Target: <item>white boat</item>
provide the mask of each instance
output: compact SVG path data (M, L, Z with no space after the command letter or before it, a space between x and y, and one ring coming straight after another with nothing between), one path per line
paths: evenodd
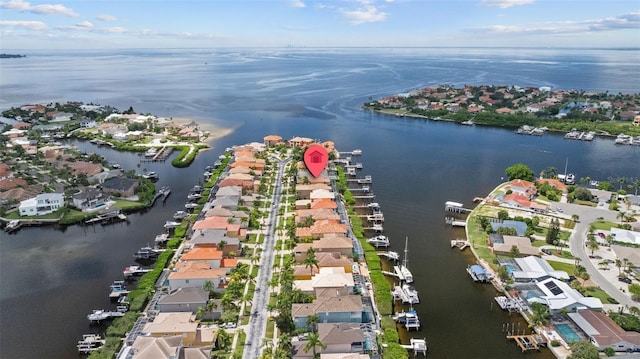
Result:
M154 157L157 153L157 149L155 148L149 148L145 153L145 157Z
M193 209L199 206L199 204L191 202L187 203L185 205L186 210L187 209Z
M163 186L159 191L158 193L163 196L166 197L171 193L171 191L170 187L166 186Z
M408 284L404 283L401 287L402 289L405 293L411 300L410 301L411 304L415 304L419 303L419 298L417 290L415 290L415 288Z
M475 124L474 123L472 120L468 120L466 121L465 121L460 124L465 125L471 126Z
M141 266L135 265L130 265L132 266L127 266L123 271L123 275L125 279L144 274L145 273L149 272L153 269L143 268Z
M167 220L163 226L166 229L173 229L177 227L181 224L180 222Z
M399 260L399 256L398 252L392 251L388 251L386 252L378 252L378 255L386 257L387 259L393 261L397 261Z
M5 231L10 232L17 230L20 226L21 225L20 220L16 220L18 219L9 221L5 227Z
M155 240L156 244L157 242L158 244L167 242L169 238L168 234L164 233L162 234L160 234L156 235Z
M190 189L190 193L200 193L204 190L203 189L201 186L197 185L196 185L194 186Z
M565 182L567 184L574 184L575 182L575 175L571 173L570 173L566 175Z
M181 220L188 216L189 215L186 211L178 210L180 211L176 211L173 216L173 219L177 220Z
M404 280L407 283L412 283L414 280L412 274L408 268L407 264L408 258L407 260L408 246L408 237L406 237L405 242L404 257L401 265L399 266L398 266L401 277L400 278Z
M360 155L362 154L362 150L360 149L356 149L352 151L352 155L357 156L355 155Z
M401 300L402 303L407 304L419 304L419 298L415 289L411 290L403 287L407 284L401 286L395 285L393 290L391 294L395 300Z
M155 172L152 171L142 175L143 178L150 179L158 179L158 174Z
M100 321L116 317L120 317L124 316L124 312L120 311L113 311L97 310L93 310L92 313L87 315L87 319L91 322L100 322Z
M143 247L134 254L134 258L139 259L154 259L163 251L161 250L157 250L147 246L148 247ZM158 242L157 237L156 240Z
M371 238L367 239L367 242L377 248L382 247L389 247L390 243L389 238L383 235L378 235L378 236Z
M187 197L188 200L196 200L201 198L203 196L199 193L189 193Z
M404 310L401 312L397 312L393 315L393 319L397 322L404 325L407 331L413 329L420 330L420 321L417 312L411 307L409 311L405 312Z

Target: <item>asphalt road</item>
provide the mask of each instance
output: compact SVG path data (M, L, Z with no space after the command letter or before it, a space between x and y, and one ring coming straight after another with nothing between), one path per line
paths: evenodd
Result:
M256 281L256 290L254 293L250 319L246 331L247 335L243 354L243 358L248 359L253 359L261 357L261 349L262 339L265 335L267 318L267 305L269 301L269 281L271 280L272 268L274 260L275 235L277 224L279 206L281 197L282 185L282 179L284 175L285 168L290 159L279 160L274 194L272 200L272 204L269 215L266 222L266 229L265 238L263 242L263 250L260 257L260 267Z
M592 281L608 294L619 302L623 306L639 306L630 297L620 291L620 284L612 282L603 276L599 269L595 267L589 257L585 243L589 228L591 223L597 221L601 216L604 220L616 222L617 211L608 210L608 207L591 207L566 203L554 204L554 209L558 208L562 209L562 213L570 218L575 213L579 216L579 221L569 239L570 250L573 256L577 257L581 260L581 264L585 267Z

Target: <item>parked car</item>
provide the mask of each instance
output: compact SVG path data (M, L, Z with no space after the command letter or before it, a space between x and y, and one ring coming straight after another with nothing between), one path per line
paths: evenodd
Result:
M542 252L547 255L551 255L551 251L548 249L544 248L540 250L542 251Z
M602 232L598 232L598 236L602 238L602 239L606 239L606 235Z
M618 280L625 283L630 284L632 283L632 280L630 278L626 277L618 277Z
M238 325L234 322L227 322L222 325L223 328L228 329L235 329L237 326Z

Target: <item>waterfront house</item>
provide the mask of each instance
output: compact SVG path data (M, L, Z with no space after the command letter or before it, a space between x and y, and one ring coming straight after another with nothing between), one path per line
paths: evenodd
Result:
M273 147L282 143L283 138L281 136L275 135L267 135L269 136L265 136L263 139L265 146L269 147Z
M10 177L0 181L0 191L5 191L19 187L24 188L28 187L28 183L24 179L17 177Z
M215 247L194 247L180 257L179 261L203 261L209 264L211 268L221 268L221 261L223 257L223 252Z
M241 238L241 231L240 224L237 224L232 221L229 221L230 217L218 216L211 216L195 222L192 228L194 232L200 230L224 230L227 237L237 238Z
M527 284L514 285L513 288L520 292L520 295L530 303L537 302L547 306L551 314L555 314L565 311L571 312L581 308L599 310L603 310L603 305L600 299L592 297L585 297L579 292L569 286L569 284L554 278L548 278L548 279L534 283L534 286Z
M519 179L515 179L510 181L508 187L507 185L506 190L511 190L512 192L521 194L525 196L529 199L534 198L537 193L537 189L534 183L524 180Z
M338 253L349 258L353 258L353 243L351 239L343 235L336 235L331 234L322 236L319 240L315 240L310 243L298 243L294 249L294 256L297 263L302 263L306 257L306 254L309 247L313 248L317 257L319 253L327 252L330 253Z
M104 206L108 199L108 197L100 190L94 187L85 187L77 193L72 196L72 205L76 208L82 211L90 210L98 208Z
M288 146L291 147L295 147L304 148L316 142L313 139L304 137L293 137L293 138L287 141Z
M337 203L332 199L319 199L311 201L310 206L311 209L331 209L336 210L337 208Z
M175 265L175 269L168 275L169 286L172 290L181 287L197 287L202 288L207 281L212 281L215 292L222 292L226 289L227 279L226 281L227 270L220 268L211 268L208 262L196 261L190 261L186 262L179 262Z
M200 307L205 307L209 299L209 293L201 287L181 287L175 289L164 295L158 300L156 309L162 312L185 312L196 313Z
M364 351L364 343L365 341L364 334L359 324L353 323L320 323L318 326L318 332L320 341L327 347L322 349L322 353L359 353Z
M340 217L334 210L328 209L300 209L295 211L295 220L296 224L306 223L304 222L307 221L307 218L311 218L315 221L316 220L328 220L339 221Z
M313 275L318 274L319 268L330 267L340 267L344 269L345 273L352 273L354 263L352 258L344 256L339 253L320 252L315 254L318 263L317 267L313 266L310 268L303 265L297 265L293 267L294 273L294 279L303 280L309 280Z
M314 184L297 184L295 190L296 188L297 199L311 199L311 193L316 190L322 190L333 193L331 190L331 186L325 183L316 183ZM332 196L328 198L333 198Z
M560 270L556 270L551 267L547 261L537 256L532 255L523 258L505 259L499 259L500 264L505 267L512 278L517 282L525 283L530 282L537 282L545 280L549 278L553 278L565 281L569 281L570 278L567 272ZM508 238L512 236L504 236Z
M118 195L122 197L132 197L135 193L135 191L139 185L141 181L137 179L130 178L122 176L111 178L105 180L101 185L102 190L107 193Z
M617 324L604 313L590 310L580 310L577 312L568 314L571 319L582 331L588 335L590 341L602 351L609 346L618 352L636 352L640 350L640 333L632 331L626 331Z
M201 229L193 232L189 240L189 245L197 247L212 247L210 246L218 247L220 243L224 241L225 244L223 250L224 255L228 255L232 252L239 253L240 249L240 238L227 236L227 232L226 229Z
M332 235L330 234L346 236L347 230L346 226L339 221L333 220L317 220L309 227L300 227L296 228L296 237L301 239L306 238L318 239L326 235Z
M37 195L37 196L20 202L19 209L20 216L28 216L45 215L56 211L64 206L64 193L45 193Z
M297 329L307 328L306 322L308 317L315 314L319 317L319 323L340 323L344 322L351 323L363 323L363 317L364 307L362 301L362 296L348 293L342 289L337 290L333 289L327 289L323 290L319 290L315 299L310 303L293 303L291 314Z
M318 290L327 289L344 289L349 293L353 293L355 282L354 284L353 274L345 272L344 268L340 267L328 267L326 268L320 268L319 272L309 280L298 280L294 281L293 286L294 289L300 289L303 293L310 294L316 294Z
M531 240L527 237L512 236L499 234L500 233L493 233L489 235L490 246L495 254L510 254L513 247L517 248L519 254L525 256L529 255L534 256L539 254L539 248L532 246Z
M199 323L197 322L194 314L189 312L161 312L155 316L152 322L146 324L141 332L147 335L154 337L165 337L178 335L182 337L182 344L184 347L201 346L212 346L215 338L215 329L210 327L199 327Z

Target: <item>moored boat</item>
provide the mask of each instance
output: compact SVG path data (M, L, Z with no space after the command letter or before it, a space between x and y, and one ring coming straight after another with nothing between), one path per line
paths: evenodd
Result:
M379 235L374 237L367 239L367 242L377 248L382 247L389 247L390 243L389 238L383 235Z

